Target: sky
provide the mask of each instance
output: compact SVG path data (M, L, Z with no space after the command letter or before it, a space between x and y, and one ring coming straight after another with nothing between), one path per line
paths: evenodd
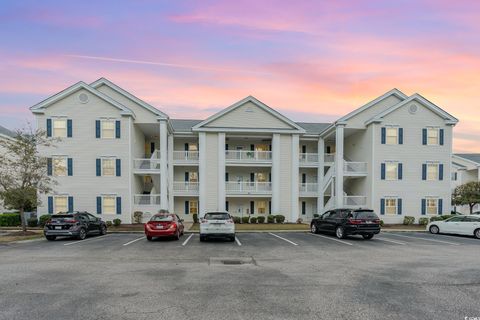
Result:
M33 121L29 107L79 81L92 82L101 77L105 77L174 118L203 119L251 94L295 121L316 122L333 121L393 88L397 88L408 95L419 93L460 120L454 131L454 152L480 152L480 1L411 0L381 1L274 1L270 0L200 1L99 0L95 1L20 1L0 0L0 124L12 130Z

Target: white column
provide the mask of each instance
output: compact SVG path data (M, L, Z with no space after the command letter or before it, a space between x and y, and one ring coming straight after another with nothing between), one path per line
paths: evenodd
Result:
M273 134L272 141L272 166L271 170L272 182L272 196L271 200L272 206L272 214L279 214L280 210L280 134Z
M344 125L340 124L337 124L336 129L336 152L335 163L336 175L335 192L336 208L342 208L344 204L344 198L343 194L344 190L343 186L344 166Z
M168 204L169 212L175 212L174 205L174 194L173 192L174 178L173 153L174 147L174 138L172 133L168 137Z
M323 190L324 178L324 172L325 150L325 145L324 140L323 138L319 138L318 143L318 156L319 160L317 172L317 186L318 190L317 201L317 212L315 212L319 214L323 213L324 207L324 194Z
M225 133L218 133L218 199L218 211L225 211L226 194L225 191Z
M200 219L205 214L206 208L205 203L206 205L206 146L206 132L200 132L199 135L199 193L199 210L198 215Z
M167 121L161 120L160 123L160 135L159 133L160 139L160 205L161 209L168 209L168 153L167 144L168 138Z
M291 167L292 172L291 176L292 180L291 199L291 222L296 222L299 216L299 134L293 134L292 137L291 151L292 161L292 169Z

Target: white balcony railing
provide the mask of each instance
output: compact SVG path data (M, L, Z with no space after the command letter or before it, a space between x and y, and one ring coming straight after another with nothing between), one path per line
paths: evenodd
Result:
M331 163L335 162L335 153L325 153L324 156L324 162L327 163Z
M300 183L299 186L299 192L302 193L317 193L318 191L318 184L316 183Z
M344 170L345 174L366 174L367 172L367 163L365 162L355 162L345 161L344 164Z
M173 191L176 192L183 193L181 192L190 193L196 194L199 190L199 184L198 182L180 181L175 181L173 184Z
M271 182L226 182L226 193L249 194L258 194L271 193L272 189Z
M225 150L225 158L227 162L271 162L272 158L272 151L255 151L233 150Z
M318 153L300 153L299 156L299 162L302 163L318 163L319 159Z
M137 205L143 205L147 206L154 205L160 205L160 195L158 194L135 194L134 197L134 204Z
M151 171L155 171L160 170L160 161L159 159L155 159L151 158L153 159L134 159L134 169L140 170Z
M199 157L199 152L197 151L173 151L173 160L177 162L194 162L198 161Z
M344 196L344 205L347 206L366 206L366 196Z

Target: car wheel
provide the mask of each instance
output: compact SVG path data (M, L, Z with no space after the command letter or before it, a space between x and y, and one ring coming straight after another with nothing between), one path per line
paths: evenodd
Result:
M56 238L56 236L52 236L50 235L51 236L46 236L46 239L50 241L54 241Z
M341 239L345 238L345 232L343 227L340 226L336 228L335 233L337 238Z
M316 234L318 233L318 230L315 224L313 223L312 222L311 227L310 229L311 233Z
M438 234L439 232L439 227L435 225L432 225L429 229L430 233L433 234Z
M478 239L480 239L480 227L478 230L477 228L474 232L474 237Z
M235 236L232 236L228 239L232 242L236 241L235 240Z
M146 237L148 241L152 241L153 239L154 238L150 236L146 236Z
M79 232L78 239L83 240L86 238L87 234L86 230L83 228L81 228Z
M107 231L107 229L105 225L102 225L100 229L100 235L106 235Z
M200 241L202 242L206 241L206 237L202 235L200 235Z
M373 238L374 236L374 234L365 234L367 235L363 235L363 237L365 240L369 240Z

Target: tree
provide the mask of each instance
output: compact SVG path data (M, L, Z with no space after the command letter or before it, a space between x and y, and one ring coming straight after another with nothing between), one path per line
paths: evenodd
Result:
M52 177L47 175L47 159L39 154L38 148L53 146L58 139L52 138L47 138L45 132L40 130L34 130L29 128L16 131L16 135L12 138L0 139L0 146L3 150L0 154L0 199L3 200L5 206L10 209L18 210L20 213L22 229L25 232L27 228L24 212L32 208L36 208L40 203L38 196L39 193L47 193L51 191L53 185L57 183Z
M475 181L473 182L469 182L456 187L452 196L452 201L454 205L468 205L470 209L470 214L472 213L475 205L480 204L480 182Z

